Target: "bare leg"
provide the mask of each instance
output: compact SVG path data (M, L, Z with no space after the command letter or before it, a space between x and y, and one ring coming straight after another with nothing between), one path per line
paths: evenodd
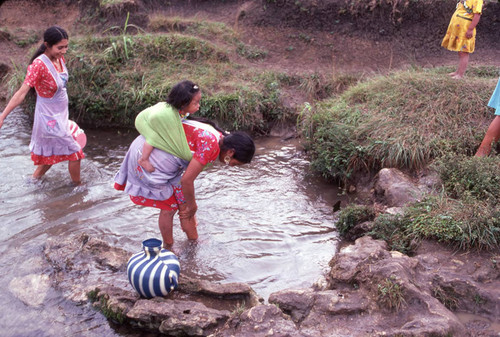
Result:
M145 141L143 148L141 157L138 160L139 165L140 165L148 172L152 173L155 169L151 163L149 161L149 157L154 148L154 147L146 142Z
M491 144L497 142L500 138L500 116L497 115L490 125L482 142L475 155L477 157L483 157L488 156L491 150Z
M80 176L81 160L76 160L78 161L69 161L68 164L68 168L70 175L71 178L74 184L79 185L81 182Z
M53 165L38 165L35 171L32 176L32 178L36 179L40 179L51 167Z
M173 245L174 240L173 239L173 218L176 212L176 211L161 210L160 212L159 219L159 227L163 242L164 247Z
M193 216L188 218L180 217L180 221L182 230L186 233L188 239L193 240L197 240L198 238L197 228L198 224L195 214ZM179 206L179 210L181 210L184 208L184 204L180 204Z
M453 78L460 79L463 77L466 71L469 59L469 53L465 52L458 52L459 58L459 63L458 68L455 75L452 76Z

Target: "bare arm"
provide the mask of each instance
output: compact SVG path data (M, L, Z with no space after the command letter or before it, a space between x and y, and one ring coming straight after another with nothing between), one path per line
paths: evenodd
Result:
M472 38L474 29L477 25L480 19L480 14L475 13L472 20L471 24L470 24L466 33L466 38L468 39Z
M26 96L30 89L30 88L31 87L24 83L12 97L8 103L4 110L0 115L0 128L1 128L6 117L18 106L23 102Z
M193 217L197 210L195 195L194 182L197 177L203 169L204 167L200 162L195 159L192 159L189 164L186 170L181 179L182 192L186 201L186 209L178 214L181 218L186 217Z

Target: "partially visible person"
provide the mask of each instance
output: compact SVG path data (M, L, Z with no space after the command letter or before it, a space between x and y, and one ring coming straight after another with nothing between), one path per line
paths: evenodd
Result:
M442 41L441 46L449 50L458 52L459 62L457 70L449 74L452 77L456 79L461 79L465 74L469 60L469 55L474 52L475 48L476 32L476 27L479 22L483 7L483 0L459 0L457 4L456 9L451 19L446 33Z
M500 138L500 77L497 84L497 85L489 101L488 106L495 109L495 117L488 128L486 134L477 151L475 156L480 157L484 157L489 155L491 151L492 144L498 142Z
M77 185L81 183L80 170L80 162L84 157L81 147L72 135L68 122L68 98L66 86L69 77L65 62L64 56L68 48L68 34L62 27L52 26L45 31L43 37L44 41L32 57L24 82L10 100L0 116L0 129L6 117L18 106L23 102L30 89L34 88L36 92L36 101L31 141L29 145L32 160L37 167L32 177L39 180L50 169L52 165L64 161L68 161L68 169L72 182Z
M131 145L115 179L115 189L124 191L129 194L132 201L136 204L160 209L159 226L165 247L173 245L173 218L178 209L181 227L189 239L194 240L198 238L196 214L197 210L194 181L205 167L218 159L231 167L251 162L255 152L255 145L250 136L242 132L226 133L211 122L183 118L175 102L182 97L188 103L195 100L197 107L194 112L198 110L201 93L197 85L189 81L183 81L174 86L167 101L173 104L162 102L144 110L136 117L136 126L141 133ZM147 159L155 169L150 172L141 165L145 149L150 153Z

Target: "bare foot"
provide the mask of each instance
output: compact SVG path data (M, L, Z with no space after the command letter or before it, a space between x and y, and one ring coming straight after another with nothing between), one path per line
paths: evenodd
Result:
M150 160L144 160L146 159L139 158L138 162L140 166L142 166L146 171L150 173L154 172L155 168L153 166L149 161Z
M455 72L447 73L449 74L447 75L452 77L456 75L457 74L456 71Z
M462 79L463 77L463 75L456 74L450 77L454 78L452 79Z

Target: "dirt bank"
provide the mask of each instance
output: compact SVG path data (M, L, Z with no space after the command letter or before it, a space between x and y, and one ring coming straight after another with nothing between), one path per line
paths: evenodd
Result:
M412 65L430 67L457 64L457 55L440 47L440 42L454 8L455 1L433 2L431 11L429 2L375 1L376 6L363 6L361 1L348 4L345 0L305 1L298 2L285 0L269 1L247 1L179 0L169 1L167 5L157 0L130 1L136 5L107 11L104 15L98 14L92 0L83 5L76 1L53 1L7 0L0 4L0 65L0 76L11 68L13 63L26 63L30 47L37 43L37 39L48 25L57 24L67 28L71 34L87 34L94 30L101 31L111 25L124 23L127 11L131 11L130 24L144 25L149 14L161 12L174 16L191 17L223 22L235 29L243 41L267 51L269 55L263 60L254 62L253 66L277 69L292 72L314 72L326 75L354 72L360 73L382 72ZM500 66L498 54L500 47L500 3L488 2L478 28L477 48L470 61L471 66L480 65Z

